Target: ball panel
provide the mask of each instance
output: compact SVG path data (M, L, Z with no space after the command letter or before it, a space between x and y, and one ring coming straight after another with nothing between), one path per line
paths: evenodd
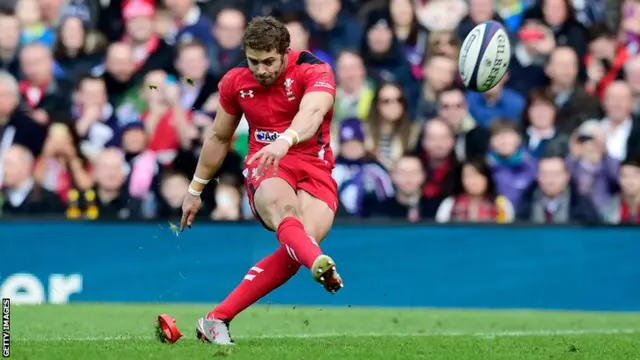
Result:
M459 70L463 83L467 87L472 87L475 82L475 71L476 64L479 60L478 54L482 45L482 38L486 24L481 24L472 29L472 30L465 39L461 47L459 59Z
M511 52L508 37L505 31L501 28L497 28L496 32L488 42L488 45L478 62L477 79L476 87L478 91L484 92L496 86L504 76L508 69L510 61L510 56Z

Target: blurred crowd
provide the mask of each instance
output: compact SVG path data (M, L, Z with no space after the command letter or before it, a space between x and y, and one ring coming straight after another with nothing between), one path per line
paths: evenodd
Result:
M293 49L308 50L335 68L337 89L332 141L337 155L334 177L338 185L340 201L339 217L390 218L409 221L566 223L573 222L640 223L640 0L593 0L299 0L206 1L184 0L3 0L0 7L0 216L63 215L70 219L168 219L180 216L180 207L202 145L215 116L218 79L243 58L241 43L244 26L253 15L272 15L282 20L290 31ZM460 83L456 65L461 42L475 25L488 20L500 21L510 33L513 54L509 71L497 87L483 94L466 91ZM242 160L247 154L248 125L242 120L228 158L204 194L203 220L239 220L252 218L243 188Z

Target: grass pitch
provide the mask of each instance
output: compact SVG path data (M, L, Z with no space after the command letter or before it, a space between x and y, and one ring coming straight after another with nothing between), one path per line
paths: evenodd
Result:
M195 321L209 310L211 306L189 305L168 305L74 304L67 305L13 306L11 319L12 359L69 360L202 359L216 358L258 360L304 360L327 359L339 360L444 359L506 359L510 360L531 359L640 359L640 313L584 313L517 311L475 311L400 309L278 307L270 306L254 307L239 316L232 324L231 331L238 345L224 348L195 341ZM154 320L159 313L168 313L175 318L183 336L176 345L161 344L154 337Z

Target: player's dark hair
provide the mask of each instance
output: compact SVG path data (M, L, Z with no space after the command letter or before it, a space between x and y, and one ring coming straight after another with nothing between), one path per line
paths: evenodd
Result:
M266 17L256 17L249 22L245 30L243 38L243 50L249 48L258 51L268 52L275 49L280 54L285 54L289 48L291 40L290 35L284 24L272 17L268 16Z

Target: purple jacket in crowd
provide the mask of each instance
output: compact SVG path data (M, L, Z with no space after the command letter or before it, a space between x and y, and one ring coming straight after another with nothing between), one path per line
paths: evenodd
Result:
M536 169L537 165L535 159L530 156L527 152L520 150L509 158L504 158L492 152L489 153L488 162L491 168L497 192L509 199L516 209L523 192L526 191L535 180L536 176Z
M598 209L603 209L610 203L612 195L618 191L618 176L619 162L605 154L601 162L594 166L569 156L567 159L567 166L573 180L579 193L584 196L590 199Z

